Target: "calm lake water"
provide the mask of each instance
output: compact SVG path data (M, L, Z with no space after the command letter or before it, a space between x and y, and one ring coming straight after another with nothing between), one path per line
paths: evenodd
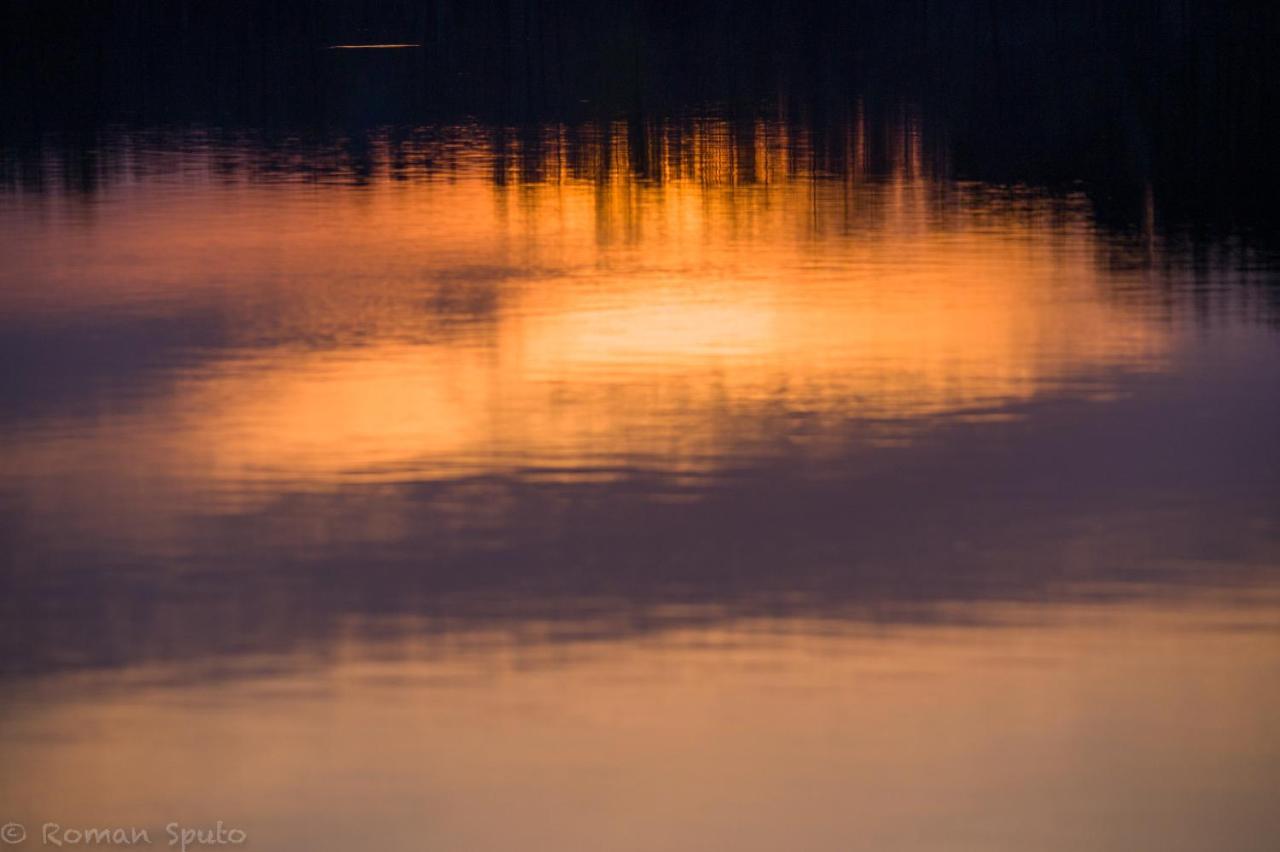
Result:
M0 526L3 587L0 820L23 822L35 849L41 827L143 826L163 845L168 824L243 829L250 848L277 850L1272 850L1280 831L1280 299L1280 259L1241 233L1201 234L1162 223L1153 190L1138 191L1131 222L1101 221L1095 187L964 182L911 108L872 121L857 105L822 132L778 118L729 119L718 114L506 128L463 122L311 136L207 129L113 130L6 154L0 189Z

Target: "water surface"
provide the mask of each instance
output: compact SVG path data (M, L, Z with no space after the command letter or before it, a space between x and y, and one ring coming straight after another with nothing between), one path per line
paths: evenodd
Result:
M510 127L468 121L280 135L212 127L101 131L9 152L0 193L0 395L0 530L5 534L1 799L6 819L90 826L228 823L268 849L1270 849L1280 829L1271 799L1280 780L1280 450L1280 366L1275 255L1245 234L1198 235L1162 223L1152 189L1140 190L1130 222L1101 221L1098 186L962 181L910 106L872 120L858 104L822 128L769 116L689 115Z

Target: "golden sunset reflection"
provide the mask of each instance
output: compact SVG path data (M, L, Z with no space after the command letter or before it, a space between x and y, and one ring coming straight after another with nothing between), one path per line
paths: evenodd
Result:
M525 469L651 468L673 472L708 470L782 440L801 439L813 454L846 440L836 426L860 422L926 423L932 418L998 412L1044 392L1095 393L1108 370L1158 371L1174 345L1168 326L1127 310L1107 293L1115 275L1104 266L1085 202L943 184L932 177L910 126L894 141L890 174L869 178L858 165L865 131L853 124L842 176L822 176L808 165L812 141L761 121L745 134L722 122L702 121L680 130L658 129L640 146L623 124L579 139L570 158L563 128L547 130L530 146L506 140L498 157L453 147L449 167L401 182L376 173L365 186L213 180L201 193L172 192L165 180L133 182L117 190L129 203L87 222L65 217L98 277L59 279L54 292L11 289L6 310L35 313L52 296L128 317L179 304L220 317L230 344L192 357L191 367L167 376L163 391L99 419L94 435L68 429L66 440L9 448L18 465L44 470L76 455L75 443L110 440L127 464L239 480L263 477L316 484L343 479L412 479ZM210 180L189 164L170 181Z

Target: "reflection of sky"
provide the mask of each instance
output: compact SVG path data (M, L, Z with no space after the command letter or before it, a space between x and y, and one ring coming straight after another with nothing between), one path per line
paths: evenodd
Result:
M224 822L249 832L253 847L351 850L376 839L380 849L691 849L729 844L736 849L1066 850L1135 848L1266 850L1277 826L1271 798L1278 766L1275 602L1237 598L1135 605L990 608L981 624L861 629L761 617L613 643L584 640L551 646L505 639L345 641L314 666L304 659L275 659L258 670L213 668L176 686L165 671L143 668L102 679L63 678L10 697L0 791L13 817L102 825Z
M1274 335L1237 310L1204 333L1187 309L1184 274L1153 239L1137 256L1096 227L1082 199L951 183L930 173L916 132L901 133L880 174L866 172L861 128L851 129L847 170L817 177L806 169L805 140L762 124L745 144L713 121L649 140L642 179L625 132L564 148L562 131L548 131L535 156L456 142L403 155L410 164L434 156L432 170L372 168L360 184L283 172L244 175L253 148L123 149L118 179L89 196L13 194L0 203L6 254L0 305L7 359L3 494L15 579L13 601L41 629L14 637L14 667L210 653L236 644L204 631L166 627L153 599L184 599L184 571L198 572L207 586L182 606L230 606L246 626L245 646L272 648L331 634L333 620L365 609L465 617L474 629L520 617L508 593L515 583L543 613L603 600L629 610L693 599L710 612L788 600L802 611L919 613L921 603L1043 594L1077 582L1139 588L1219 581L1194 567L1216 561L1241 582L1275 562L1273 403L1255 392L1275 374ZM107 616L95 609L74 629L47 609L49 591L71 583L137 612L106 642L95 631ZM305 601L297 623L277 624L266 602ZM1219 285L1195 299L1240 300L1225 268ZM177 579L160 589L145 579L161 565ZM631 632L610 610L610 632Z
M373 150L357 181L290 168L245 173L253 147L110 150L115 175L90 194L0 194L0 428L1 796L11 820L97 826L228 825L267 849L469 849L1264 850L1276 834L1277 603L1280 485L1280 342L1233 261L1189 271L1149 229L1137 246L1099 229L1083 199L951 183L930 171L916 132L901 133L873 175L862 127L851 128L845 169L812 174L810 142L768 125L742 139L713 122L655 134L640 152L623 132L563 147L565 130L548 130L535 152L455 141L384 163Z
M746 184L706 182L722 166L714 126L685 154L703 169L655 184L637 182L622 168L606 172L606 183L576 178L505 188L470 170L447 182L379 183L363 188L273 184L131 183L94 201L88 223L59 210L20 226L4 298L9 322L66 323L68 337L156 336L176 351L157 366L166 390L92 421L53 421L11 454L40 470L109 442L124 465L171 472L185 482L267 477L316 482L349 475L427 476L531 467L646 466L707 469L785 436L787 426L767 423L768 412L794 414L812 426L833 420L914 418L1001 405L1071 386L1088 394L1098 370L1157 370L1173 344L1165 323L1108 301L1109 273L1098 265L1099 246L1080 205L1025 198L1011 201L959 190L937 204L941 185L902 173L889 181L811 184L790 175ZM116 376L131 397L159 378ZM39 376L41 338L25 354ZM182 347L187 323L194 346Z

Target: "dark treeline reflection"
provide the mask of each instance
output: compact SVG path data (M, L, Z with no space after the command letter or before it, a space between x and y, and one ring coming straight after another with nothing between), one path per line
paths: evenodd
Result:
M751 2L683 3L666 0L517 0L360 2L356 0L252 0L234 5L196 0L165 2L9 2L0 11L0 74L5 147L29 145L50 129L81 134L108 123L152 126L179 123L292 130L308 127L351 128L466 116L501 125L670 114L712 102L750 111L765 103L770 112L819 126L840 119L856 95L872 104L917 103L936 124L959 178L1041 183L1088 179L1119 199L1140 199L1149 184L1165 217L1210 228L1271 230L1273 203L1261 187L1276 186L1277 168L1266 126L1268 82L1276 78L1277 8L1272 4L1176 0L1117 5L1090 0L914 0L910 2ZM334 51L333 44L386 42L421 45L394 51ZM1129 219L1143 202L1126 201L1116 215Z
M888 184L903 183L925 193L925 207L940 218L988 202L1010 211L1023 210L1024 224L1034 228L1060 226L1075 210L1106 234L1097 244L1098 260L1116 271L1116 299L1151 298L1151 290L1122 286L1136 273L1163 282L1158 291L1173 315L1190 311L1204 319L1243 307L1252 319L1273 322L1280 316L1280 293L1272 270L1279 250L1274 232L1203 218L1188 222L1170 218L1153 186L1075 181L1059 185L977 184L959 179L946 130L916 106L871 104L859 98L815 122L763 110L708 110L671 115L639 114L566 123L373 125L306 132L213 126L133 129L114 125L80 133L50 132L33 144L0 151L0 188L22 197L68 197L89 211L112 189L159 179L201 181L210 173L225 184L373 187L390 182L430 186L479 174L501 192L525 193L550 186L591 186L598 212L597 238L605 243L626 238L638 225L640 191L661 200L663 187L691 184L750 202L752 189L809 187L814 199L805 234L808 239L856 232L887 215L876 200ZM23 334L12 328L10 342Z
M653 187L689 179L705 186L742 187L800 181L844 181L850 183L894 178L943 182L953 177L945 140L916 109L899 106L873 111L857 99L820 124L778 116L777 110L683 112L677 115L635 114L613 119L497 125L474 122L352 127L312 133L217 127L128 129L115 125L80 134L48 133L32 146L16 146L0 152L0 188L18 192L67 194L91 201L97 193L119 184L157 176L210 169L227 179L369 185L382 180L432 182L478 166L496 187L586 181L605 187L622 183ZM1132 207L1129 223L1145 227L1142 191L1118 202ZM1084 191L1080 184L1072 184L1059 195Z
M1024 197L1029 225L1050 198L1064 211L1087 202L1089 220L1106 232L1101 260L1115 268L1190 275L1193 287L1176 288L1180 305L1208 314L1226 302L1211 295L1245 295L1268 320L1280 315L1280 292L1270 271L1278 250L1275 231L1252 222L1218 219L1204 210L1198 219L1180 220L1166 208L1170 198L1149 183L1071 181L1043 186L1022 182L977 184L963 180L945 127L917 106L881 104L857 98L815 120L787 115L776 102L767 108L687 110L673 115L634 112L618 118L583 118L573 123L362 125L311 130L207 126L160 128L102 127L80 132L57 131L0 151L0 188L29 197L63 195L91 205L113 187L157 178L215 174L224 182L373 186L385 181L430 184L480 172L495 187L517 191L571 183L593 185L601 208L637 213L625 200L635 189L656 190L681 181L728 190L809 184L815 193L843 199L837 208L815 205L810 238L834 228L849 233L876 210L868 201L886 182L903 181L925 189L938 213L963 206L974 191L1017 208ZM1236 289L1221 288L1227 270ZM613 221L605 229L630 227Z

